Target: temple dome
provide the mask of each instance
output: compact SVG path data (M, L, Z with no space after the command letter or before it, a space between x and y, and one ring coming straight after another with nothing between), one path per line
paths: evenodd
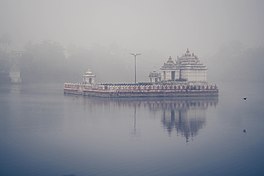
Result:
M162 70L171 69L176 69L176 64L173 60L171 56L170 56L167 61L165 64L164 62L164 64L161 68Z

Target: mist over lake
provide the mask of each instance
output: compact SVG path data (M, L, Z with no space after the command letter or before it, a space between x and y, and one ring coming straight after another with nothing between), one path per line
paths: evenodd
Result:
M263 150L264 140L264 98L263 94L264 82L263 72L264 58L264 22L264 1L258 0L248 1L244 0L222 1L204 0L200 1L138 0L86 0L66 1L52 0L0 0L0 175L7 176L117 176L204 175L238 175L247 176L264 174L264 154ZM88 72L95 74L95 85L135 85L150 85L149 73L160 73L161 83L152 84L171 84L161 67L169 61L176 64L175 70L169 70L173 84L177 84L179 74L174 71L179 67L178 58L187 54L196 58L195 64L204 64L207 75L202 83L216 85L219 91L218 96L181 97L107 98L64 94L64 82L86 85L82 77Z

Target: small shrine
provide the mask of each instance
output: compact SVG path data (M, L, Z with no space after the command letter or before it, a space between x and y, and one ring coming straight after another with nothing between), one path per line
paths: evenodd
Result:
M160 82L161 80L161 74L155 71L154 71L149 74L150 82L154 83L155 82Z
M83 84L95 84L95 76L96 78L95 74L91 73L93 72L89 70L86 72L85 73L83 76Z

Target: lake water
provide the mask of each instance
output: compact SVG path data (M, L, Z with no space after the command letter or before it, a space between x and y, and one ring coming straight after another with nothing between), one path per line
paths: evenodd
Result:
M174 99L142 99L138 100L132 99L110 100L108 99L63 95L63 85L26 85L0 86L0 176L7 176L126 176L158 176L181 175L209 175L264 175L264 107L263 84L258 85L236 86L229 84L220 84L220 94L218 98ZM248 100L242 100L245 95Z

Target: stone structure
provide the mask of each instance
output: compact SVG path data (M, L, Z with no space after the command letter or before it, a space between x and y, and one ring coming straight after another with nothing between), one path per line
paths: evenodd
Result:
M179 70L176 64L172 59L172 57L169 57L167 62L165 63L164 64L161 68L161 70L162 80L167 81L173 81L179 78Z
M161 74L155 71L151 72L149 75L150 81L151 83L160 82L161 80Z
M207 80L207 68L204 64L200 62L199 58L193 53L191 54L189 50L187 49L186 53L181 56L182 57L177 57L177 59L175 62L170 56L167 62L161 67L161 75L162 81L179 81L200 82L206 82Z
M199 59L194 53L190 54L189 50L187 49L186 53L180 57L177 58L176 65L180 66L179 67L180 73L180 78L185 79L188 81L193 81L197 82L201 81L202 82L206 82L207 80L207 67L202 63L201 63Z
M95 84L95 78L96 76L89 70L86 72L85 73L83 76L83 84L89 84L92 85L90 84Z
M64 83L64 94L76 94L80 95L100 97L111 98L129 98L134 97L139 98L162 97L178 97L213 97L218 96L218 90L217 85L209 84L206 79L206 74L207 68L199 61L198 57L193 54L190 54L188 48L186 52L182 57L178 57L175 62L170 56L168 60L161 68L162 73L154 71L149 74L150 82L134 83L95 83L95 75L91 71L87 71L83 76L83 83Z

